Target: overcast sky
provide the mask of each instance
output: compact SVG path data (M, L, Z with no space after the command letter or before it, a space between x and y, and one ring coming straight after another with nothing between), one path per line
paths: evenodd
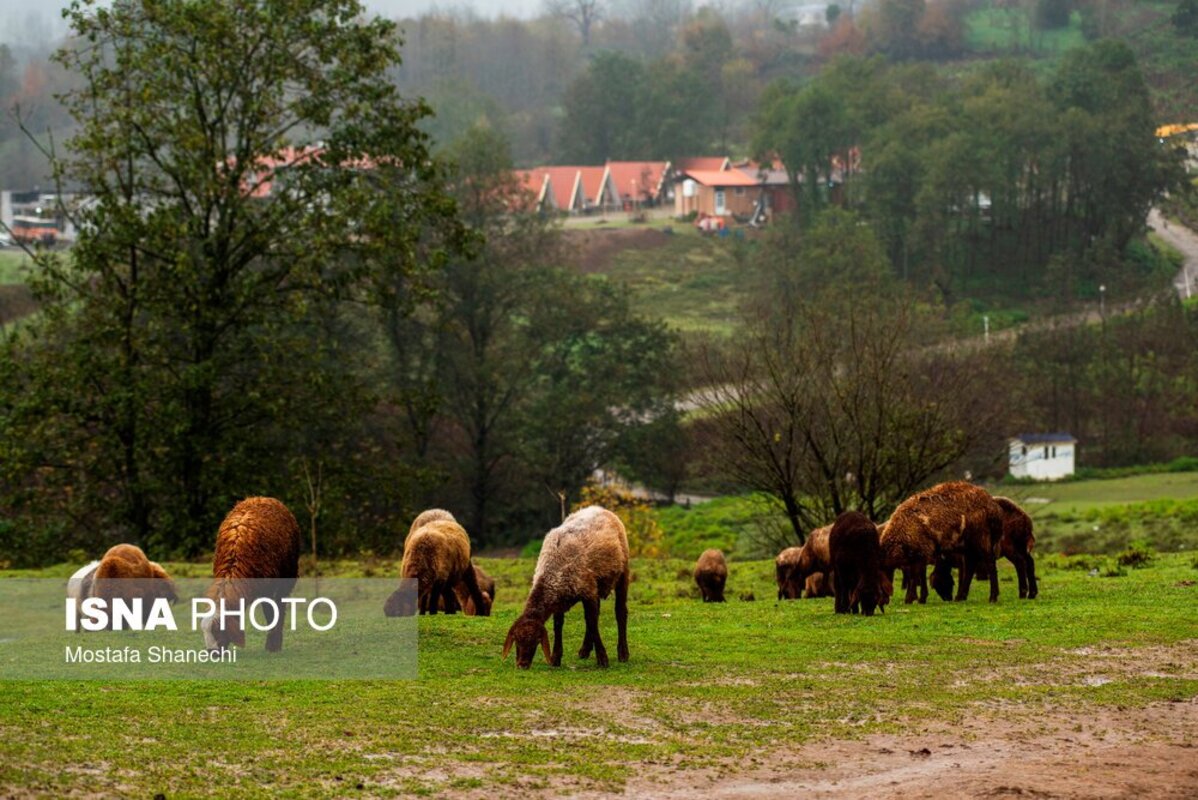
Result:
M66 26L60 15L60 9L67 4L59 1L39 2L32 0L0 0L0 41L11 45L36 44L60 37L66 32ZM387 17L414 16L434 8L448 9L472 8L481 16L496 16L502 13L512 16L528 17L541 9L541 0L363 0L369 10Z

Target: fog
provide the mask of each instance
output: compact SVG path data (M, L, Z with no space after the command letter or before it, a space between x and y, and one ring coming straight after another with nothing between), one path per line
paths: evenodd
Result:
M38 46L59 38L67 32L67 26L60 12L68 3L32 3L27 0L0 0L0 42L19 49L28 46ZM434 9L451 10L470 10L479 16L490 17L502 15L528 17L537 13L541 7L541 0L472 0L465 2L457 0L366 0L365 4L370 11L387 17L398 18L415 16Z

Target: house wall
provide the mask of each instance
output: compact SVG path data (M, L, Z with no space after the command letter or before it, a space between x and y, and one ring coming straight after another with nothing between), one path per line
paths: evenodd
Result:
M1009 453L1009 473L1015 477L1026 477L1038 480L1054 480L1073 475L1075 471L1075 443L1066 443L1025 445L1021 442L1015 441L1010 444Z
M675 213L679 216L683 216L693 211L711 216L716 216L716 187L697 185L695 196L685 198L681 184L675 188ZM742 215L747 216L753 212L760 190L756 187L721 187L725 193L724 210L719 216Z

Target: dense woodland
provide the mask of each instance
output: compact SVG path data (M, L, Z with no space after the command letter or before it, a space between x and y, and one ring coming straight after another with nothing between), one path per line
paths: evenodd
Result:
M580 9L567 3L533 21L430 15L417 20L356 22L356 0L172 1L74 7L75 37L46 65L35 52L0 52L0 90L21 112L5 121L0 167L5 185L47 181L93 194L73 250L40 252L31 282L41 312L5 329L0 347L0 559L33 564L127 540L185 558L205 553L218 520L240 496L279 495L316 531L321 552L393 552L410 514L431 504L454 508L480 545L517 544L552 525L602 468L670 495L685 487L765 491L786 511L795 535L846 507L883 515L909 490L948 474L1000 472L1001 438L1011 430L1067 428L1085 440L1091 465L1169 460L1198 442L1198 311L1161 292L1176 265L1144 241L1143 216L1164 192L1186 189L1180 154L1152 134L1179 88L1144 68L1136 40L1101 39L1127 20L1130 3L1026 5L1027 32L1007 31L1019 58L970 61L969 6L892 0L829 11L827 30L804 29L768 3L720 13L668 2ZM510 170L543 159L667 158L716 151L783 161L801 212L734 248L744 271L743 323L732 336L678 336L610 280L577 271L567 230L527 208ZM973 298L1041 303L1063 313L1055 323L985 347L955 344L950 314ZM256 198L243 191L259 160L319 138L323 150L288 170L287 191ZM1183 2L1150 22L1177 52L1191 36ZM1139 305L1081 325L1100 284ZM1096 40L1043 59L1048 33L1074 24ZM683 394L714 385L700 409L679 410ZM828 191L832 159L850 165L837 192Z

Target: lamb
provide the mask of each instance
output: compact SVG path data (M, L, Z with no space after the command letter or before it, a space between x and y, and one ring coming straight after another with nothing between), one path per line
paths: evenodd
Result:
M545 536L533 578L533 584L522 613L509 630L501 655L506 658L514 643L517 667L528 669L539 644L550 665L560 666L562 654L562 631L565 613L577 602L583 603L586 630L579 656L587 659L593 646L599 667L608 667L608 655L600 637L599 624L600 601L615 589L615 611L618 633L618 660L628 661L627 628L627 595L630 578L628 541L624 525L615 514L599 506L589 506L573 513ZM554 647L551 655L545 623L551 616L554 621Z
M456 602L456 608L447 607L444 596L438 597L438 610L447 613L454 613L458 608L467 616L489 616L495 597L495 580L475 564L473 568L476 581L485 601L483 609L481 614L471 597L469 591L464 582L457 583L453 588L453 595Z
M467 596L480 616L489 616L491 601L480 592L473 564L470 559L470 541L465 531L446 511L435 510L419 515L416 521L428 520L410 533L405 542L403 561L401 565L401 578L418 580L418 609L420 614L436 614L441 607L447 613L456 613L460 605L454 593L455 585L463 584ZM387 601L383 610L389 616L399 616L410 610L401 608L400 592L398 588Z
M778 599L796 599L801 596L807 576L817 572L829 573L831 569L828 542L831 524L812 530L803 546L784 550L776 559L776 581L779 587Z
M300 528L292 512L279 500L267 497L249 497L237 503L221 523L217 536L213 565L213 581L205 595L217 604L216 613L206 617L201 626L209 650L225 650L232 644L245 648L245 632L239 620L231 615L221 618L221 601L229 611L240 609L242 600L247 607L258 598L268 598L276 604L289 595L297 580L301 541ZM280 614L266 637L266 651L281 651L285 616Z
M999 554L1008 559L1016 568L1020 599L1035 599L1038 594L1038 589L1032 552L1035 542L1032 520L1012 499L995 495L994 499L1002 513L1003 531L999 546ZM932 575L933 586L943 599L950 599L953 589L952 567L962 565L961 560L940 559ZM989 577L982 571L984 567L979 566L977 577Z
M792 546L781 551L775 559L775 573L778 590L777 600L792 599L798 599L802 593L803 586L796 578L802 548L798 546Z
M835 614L859 613L871 617L878 608L884 609L893 590L890 579L883 570L878 531L874 523L865 515L852 510L839 515L830 532L829 543L832 566L835 576Z
M986 491L969 483L957 481L940 484L910 497L900 504L886 524L881 540L884 566L892 577L894 569L902 569L907 586L906 603L914 602L917 588L921 590L921 602L926 601L926 569L943 557L961 557L963 561L962 575L956 598L958 602L967 599L972 578L981 566L990 577L990 602L997 602L999 590L994 565L996 548L1002 536L1002 513L998 505Z
M724 590L728 572L725 557L719 549L708 549L701 554L694 569L694 578L701 591L703 602L725 602Z
M805 583L805 592L804 596L808 599L827 597L834 596L834 583L831 573L817 572L808 576Z

